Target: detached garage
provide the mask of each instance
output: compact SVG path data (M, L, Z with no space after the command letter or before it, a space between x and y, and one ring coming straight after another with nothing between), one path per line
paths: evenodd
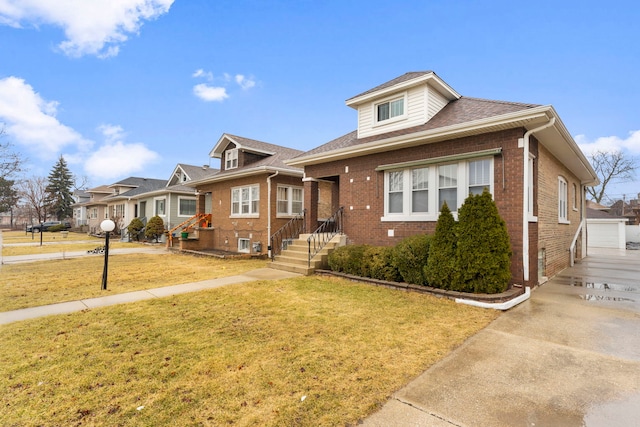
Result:
M626 249L625 227L627 220L623 217L617 217L603 211L589 208L587 208L587 247L602 248Z

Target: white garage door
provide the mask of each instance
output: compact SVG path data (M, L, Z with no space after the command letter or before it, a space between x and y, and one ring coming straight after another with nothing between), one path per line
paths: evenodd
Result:
M619 223L587 223L588 241L588 246L591 247L616 248L624 247L624 242L620 242Z

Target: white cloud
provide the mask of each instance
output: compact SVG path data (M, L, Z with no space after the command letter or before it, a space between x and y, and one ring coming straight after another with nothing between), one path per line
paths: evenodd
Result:
M194 86L193 91L196 96L201 99L208 102L215 101L220 102L229 97L228 96L224 87L218 87L210 86L206 84L199 84Z
M124 135L123 129L119 126L111 125L102 125L98 129L103 135L105 139L105 143L89 156L84 163L84 169L86 174L97 178L101 180L110 180L133 174L142 171L147 167L160 159L159 154L151 150L141 143L126 143L121 140Z
M235 76L235 80L238 85L244 90L247 90L254 87L256 83L254 82L256 81L250 78L247 78L243 75L239 74Z
M68 56L77 57L85 55L95 55L102 58L118 55L120 44L125 42L131 34L138 34L143 21L155 19L168 12L174 0L54 0L0 0L0 24L20 27L27 25L37 26L41 24L53 25L62 28L67 38L57 46Z
M201 77L206 79L208 81L212 81L213 79L213 74L210 72L205 71L202 69L197 69L192 75L192 77L197 78Z
M574 138L581 149L587 156L596 151L612 151L616 150L621 151L627 151L634 155L639 154L640 152L640 130L629 131L627 138L621 138L617 136L598 137L594 140L590 140L584 135L578 135Z
M29 151L40 158L47 159L55 157L66 147L73 146L81 149L89 147L92 143L86 140L75 130L61 123L56 117L58 101L46 101L28 84L22 79L12 76L0 80L0 120L6 124L6 130L16 143L28 147Z

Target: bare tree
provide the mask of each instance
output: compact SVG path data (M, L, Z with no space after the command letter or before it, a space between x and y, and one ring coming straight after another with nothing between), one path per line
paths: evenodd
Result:
M621 150L614 150L610 151L598 150L588 156L591 163L600 181L598 186L587 187L587 192L595 202L599 203L603 200L610 199L607 195L607 190L609 186L615 183L623 183L633 181L635 176L635 172L638 167L638 162L636 158L626 155Z
M0 178L8 179L8 178L21 171L21 167L24 161L20 154L12 150L12 144L9 142L0 143ZM0 130L0 139L6 135L5 130L3 126Z
M39 223L47 220L47 206L46 201L47 197L47 193L46 189L48 184L47 179L43 177L34 177L20 182L19 187L19 195L22 199L27 207L32 210L33 213L32 217L36 217Z

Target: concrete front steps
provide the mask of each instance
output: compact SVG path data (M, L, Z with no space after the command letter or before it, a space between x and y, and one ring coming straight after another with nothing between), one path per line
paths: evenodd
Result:
M311 260L310 267L308 262L309 246L307 240L310 234L301 234L299 238L295 240L287 246L287 249L283 250L280 255L276 255L274 261L268 264L270 268L297 273L305 275L310 275L314 274L315 270L328 267L328 255L338 246L343 246L346 242L346 236L342 235L335 235L316 256Z

